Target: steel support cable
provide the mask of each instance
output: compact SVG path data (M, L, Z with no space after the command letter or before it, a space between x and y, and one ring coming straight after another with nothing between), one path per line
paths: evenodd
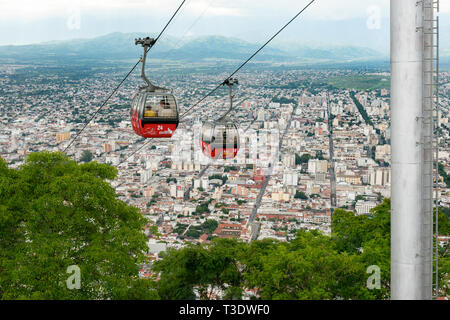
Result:
M190 31L198 22L204 15L211 6L212 4L215 0L211 0L208 5L202 12L193 22L188 28L185 32L181 38L183 41ZM183 46L185 42L181 41L180 44L174 49L179 49Z
M180 120L185 117L188 113L202 102L219 88L223 85L226 80L228 80L232 77L238 72L253 58L277 36L290 24L299 16L309 7L317 0L312 0L302 9L289 21L280 29L268 40L255 52L244 62L232 73L221 83L218 85L211 91L188 109L180 116Z
M84 130L89 124L96 116L106 104L109 100L117 91L139 64L141 61L140 59L133 67L116 87L102 104L96 111L92 117L85 124L82 128L75 136L64 150L63 152L66 152L69 148L76 140L81 134ZM187 0L183 0L175 12L162 30L157 37L153 45L147 49L146 54L155 45L174 18L182 7L186 1Z
M69 144L64 150L63 152L66 152L69 148L76 140L81 134L84 130L89 124L96 116L106 104L109 100L117 91L123 83L128 77L135 69L140 62L139 60L134 66L122 80L115 88L110 94L108 97L96 111L92 117L86 122L80 131L78 131L74 138L73 138Z
M142 149L145 146L153 139L151 138L150 138L146 140L141 147L140 147L134 151L126 158L117 165L117 167L121 166L124 163L132 156Z
M128 159L139 151L146 145L151 141L151 138L147 140L143 143L143 145L133 152L128 157L122 161L117 165L117 168L121 166L123 163L127 162ZM126 182L123 182L121 183L114 188L117 188L124 184Z
M196 19L190 26L188 29L181 38L181 40L183 40L187 34L192 28L192 27L196 25L196 24L202 17L209 8L213 2L215 0L211 0L208 6ZM135 151L124 160L120 162L117 166L118 167L122 165L124 163L132 156L143 148L150 140L147 140L140 148ZM179 45L177 49L181 47L182 43L181 45ZM170 24L170 21L169 22Z
M242 69L251 59L255 56L280 33L291 23L299 16L310 6L317 0L312 0L289 21L280 29L254 53L244 62L230 75L221 83L217 86L205 96L192 106L180 116L180 120L189 112L209 96L222 86L225 81L229 79ZM150 140L147 140L144 144L125 159L118 164L118 167L128 160L132 156L142 149Z

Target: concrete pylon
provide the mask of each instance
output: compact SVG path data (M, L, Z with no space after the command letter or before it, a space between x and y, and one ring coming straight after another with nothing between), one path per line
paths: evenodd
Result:
M401 299L415 300L431 298L426 289L426 277L424 240L425 235L423 211L424 207L423 190L424 151L423 140L423 112L422 108L424 95L423 58L423 2L416 0L390 0L391 28L391 136L392 158L391 221L391 298L396 300Z

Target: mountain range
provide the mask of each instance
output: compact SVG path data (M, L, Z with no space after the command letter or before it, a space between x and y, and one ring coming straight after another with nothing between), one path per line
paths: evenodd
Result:
M84 61L101 62L127 61L139 57L142 53L142 47L135 46L134 38L148 36L142 33L112 33L103 36L87 39L79 39L64 41L55 41L36 44L0 46L0 62L23 63L48 63L80 62ZM163 36L151 51L151 59L188 62L243 60L247 58L260 47L261 43L252 43L235 38L219 36L207 36L187 38L182 39L170 36ZM267 45L253 60L257 62L297 64L305 64L321 62L347 62L377 60L387 60L386 56L375 50L369 48L354 46L311 46L303 45L293 42L283 42L276 45Z

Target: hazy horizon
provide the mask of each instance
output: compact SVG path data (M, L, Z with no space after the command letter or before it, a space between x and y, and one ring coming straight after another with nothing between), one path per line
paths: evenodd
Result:
M72 0L59 1L53 0L18 0L0 2L0 45L22 45L76 39L93 38L116 32L128 33L133 32L158 33L182 1L178 0L138 0L128 1L122 0L98 1ZM293 23L278 36L275 43L287 41L305 45L359 46L376 50L385 55L389 53L389 0L373 0L364 3L356 0L348 0L338 3L332 0L317 0ZM166 31L166 35L182 38L215 35L238 38L248 42L261 42L266 40L298 11L310 1L303 0L296 3L289 0L280 0L275 3L268 0L255 1L219 0L187 0L174 20ZM450 30L450 3L441 3L440 20L442 30ZM450 32L441 32L441 48L450 48Z
M81 38L93 38L115 32L139 32L158 33L182 1L176 0L135 0L131 1L117 0L103 1L67 0L63 1L49 0L19 0L0 2L0 45L20 45ZM370 48L385 54L389 52L389 0L375 0L365 3L355 0L348 0L338 3L332 0L319 0L314 3L293 23L277 37L277 42L292 41L307 45L350 45ZM310 1L298 1L280 0L275 3L268 0L257 1L187 0L177 16L166 31L166 35L171 35L179 38L215 35L238 38L250 42L261 42L267 39L296 13ZM441 26L450 26L450 5L441 4Z

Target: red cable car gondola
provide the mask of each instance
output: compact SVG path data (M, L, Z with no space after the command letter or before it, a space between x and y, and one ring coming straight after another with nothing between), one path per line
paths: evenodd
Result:
M238 83L237 79L230 78L225 80L223 84L229 86L230 102L230 108L220 119L215 122L208 121L203 124L201 136L201 145L203 154L212 159L218 159L219 157L223 159L232 159L236 157L240 146L240 140L237 126L231 119L227 118L228 113L232 110L233 106L232 86Z
M142 69L141 76L147 84L147 86L140 88L133 99L130 113L132 126L136 134L146 138L170 138L177 128L179 121L179 117L176 99L172 93L167 89L155 86L148 80L145 74L145 69L146 55L150 47L155 43L154 39L148 37L143 39L136 39L134 44L141 44L144 48L144 54L141 59L142 65Z

